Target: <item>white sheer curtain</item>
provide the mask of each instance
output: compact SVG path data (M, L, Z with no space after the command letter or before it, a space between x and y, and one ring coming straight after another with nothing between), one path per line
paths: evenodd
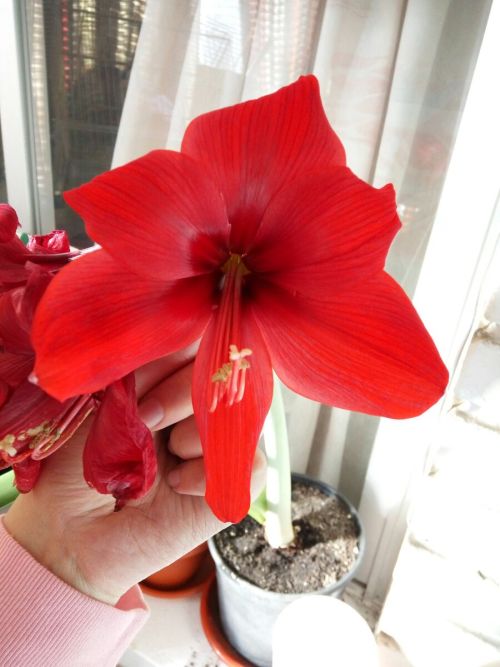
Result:
M113 160L114 167L157 147L179 148L184 130L191 118L209 110L269 93L311 71L319 78L326 113L347 149L348 163L355 173L379 186L387 182L395 183L403 227L389 256L387 268L412 295L440 196L461 112L492 0L309 0L148 0L127 94ZM360 498L378 419L335 409L331 410L289 393L287 403L294 470L306 471L336 485L356 503Z

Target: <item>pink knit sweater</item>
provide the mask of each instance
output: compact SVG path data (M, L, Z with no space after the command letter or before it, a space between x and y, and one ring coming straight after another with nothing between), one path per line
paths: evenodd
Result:
M71 587L42 566L9 535L0 518L0 617L2 621L0 631L0 666L5 667L114 667L136 634L146 621L148 612L138 587L134 587L124 595L114 607L91 598Z

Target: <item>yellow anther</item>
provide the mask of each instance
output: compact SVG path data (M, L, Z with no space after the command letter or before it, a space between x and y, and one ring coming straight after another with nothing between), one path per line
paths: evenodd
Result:
M252 354L252 350L248 348L243 348L240 352L236 345L232 344L229 347L229 359L232 361L236 361L244 359Z
M232 363L226 363L216 371L212 376L212 382L224 382L224 383L228 381L231 375L232 371Z

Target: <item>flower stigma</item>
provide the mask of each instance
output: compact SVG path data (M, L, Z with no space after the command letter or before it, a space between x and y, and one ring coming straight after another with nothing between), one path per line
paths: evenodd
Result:
M222 267L224 275L222 285L222 293L220 303L216 317L214 346L212 352L212 360L210 365L212 386L209 392L209 411L214 412L223 399L227 406L231 406L241 401L244 395L246 382L246 372L251 366L247 359L252 353L251 349L242 345L240 340L241 334L241 291L243 279L246 274L250 273L243 261L241 255L231 254Z

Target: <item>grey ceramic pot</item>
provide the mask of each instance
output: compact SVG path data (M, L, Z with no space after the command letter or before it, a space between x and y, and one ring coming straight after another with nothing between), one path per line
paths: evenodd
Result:
M221 622L226 637L239 654L258 667L272 667L272 630L277 616L287 605L299 598L302 594L286 594L264 590L243 579L222 560L214 540L210 539L209 548L216 565L217 587ZM330 486L303 475L293 474L293 479L316 487L328 495L339 497L347 506L359 528L359 551L357 559L352 568L343 578L329 586L313 593L340 597L347 585L352 579L361 562L365 549L365 535L357 511L348 500Z

